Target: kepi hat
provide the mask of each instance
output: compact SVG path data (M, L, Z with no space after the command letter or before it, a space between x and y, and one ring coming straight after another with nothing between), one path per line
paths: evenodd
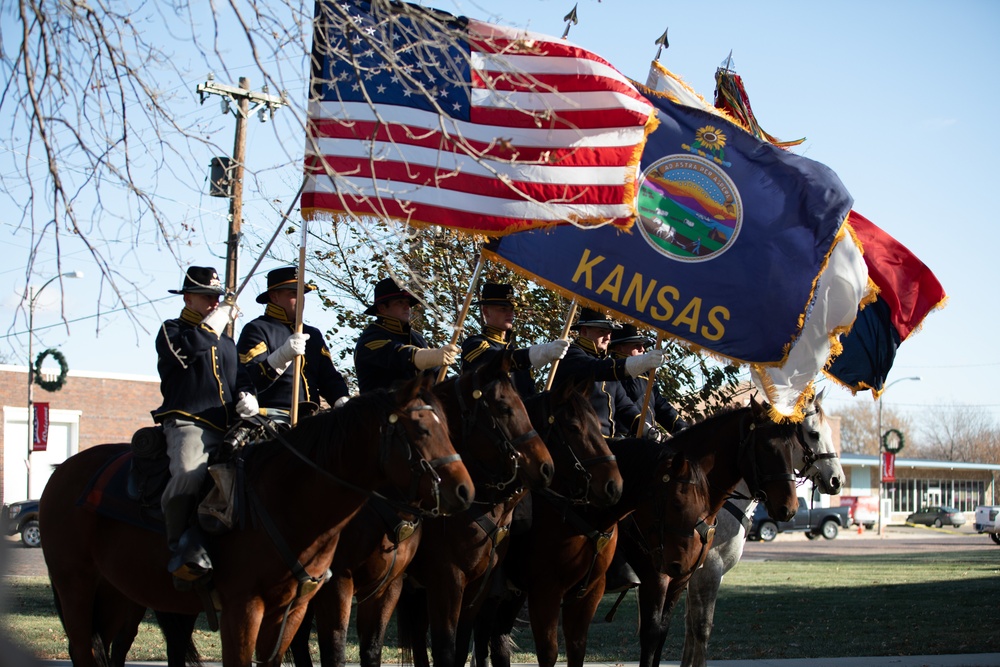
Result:
M629 343L640 343L646 347L650 347L654 344L654 340L648 337L639 334L636 326L632 324L624 324L621 328L612 332L610 341L610 345Z
M515 300L513 286L509 284L495 283L486 282L482 287L480 300L472 304L478 306L508 306L516 308L517 304Z
M590 308L583 308L576 323L570 329L578 329L582 326L587 326L611 329L614 330L622 328L622 325L612 319L606 314Z
M166 290L172 294L198 294L224 296L226 291L216 270L211 267L190 266L186 272L181 290Z
M298 267L294 266L288 266L272 270L267 275L267 289L256 297L256 303L265 304L269 302L269 291L277 289L296 289L298 280ZM304 293L310 292L316 289L315 285L306 283L304 286Z
M401 298L409 298L411 307L419 302L412 294L398 286L398 284L390 277L381 280L376 284L374 294L374 299L372 304L365 309L364 314L374 316L378 314L376 308L378 304L394 299Z

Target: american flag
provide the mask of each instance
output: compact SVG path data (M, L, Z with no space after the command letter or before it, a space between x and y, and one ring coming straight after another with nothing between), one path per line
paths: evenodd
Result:
M485 23L387 0L360 2L317 2L306 158L307 183L301 201L304 218L313 219L319 212L398 219L408 223L440 225L475 233L498 235L556 223L631 225L637 169L648 126L656 125L652 106L621 73L599 56L557 38Z

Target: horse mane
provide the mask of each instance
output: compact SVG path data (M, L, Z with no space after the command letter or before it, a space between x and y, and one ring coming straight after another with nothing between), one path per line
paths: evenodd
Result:
M620 472L624 478L629 477L635 479L635 475L649 474L657 468L663 460L679 454L671 445L643 438L630 438L623 440L608 440L609 448L616 458ZM630 485L626 479L625 486L626 490L635 483Z
M341 444L351 439L349 435L365 425L382 424L395 406L392 392L384 389L375 389L354 397L339 408L327 408L298 422L296 426L282 433L283 438L302 454L323 468L336 463L341 451ZM258 465L269 460L285 446L276 437L254 444L253 456Z

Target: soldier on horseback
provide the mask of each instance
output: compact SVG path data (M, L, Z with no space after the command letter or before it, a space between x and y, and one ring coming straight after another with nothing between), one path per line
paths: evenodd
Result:
M156 338L157 362L163 404L151 413L155 422L162 424L170 463L170 479L163 493L161 501L171 557L167 566L177 579L190 582L208 574L212 566L196 526L188 526L198 501L198 495L207 473L209 456L221 443L231 423L234 411L241 416L256 414L258 407L251 382L238 365L235 342L224 331L235 314L236 304L219 302L225 291L214 268L192 266L187 270L181 290L167 290L184 297L184 307L179 318L164 321Z
M401 381L410 380L425 371L453 363L460 349L457 345L447 344L437 348L430 348L421 334L411 329L410 322L411 308L419 302L412 294L402 288L391 278L386 278L376 283L373 302L364 312L377 318L362 333L357 342L354 355L359 391L364 392L381 388L391 388Z
M650 409L646 416L644 433L658 425L668 433L673 434L689 426L688 422L681 418L677 410L662 396L654 381L650 401ZM626 359L644 354L655 342L651 339L639 334L637 328L631 324L623 324L622 328L612 331L609 347L611 357L617 360ZM625 391L636 405L642 406L650 378L648 372L635 376L627 376L620 379Z
M514 347L508 336L513 327L514 316L517 305L512 284L488 283L483 284L480 300L473 304L480 307L483 321L483 332L468 337L462 344L462 372L470 371L486 363L502 350ZM531 373L532 368L541 368L555 360L563 358L569 346L568 340L558 339L553 341L516 349L513 358L512 380L522 398L527 397L536 393L534 380Z
M305 324L301 333L295 333L298 268L290 265L270 271L267 276L267 289L256 297L257 303L266 304L265 313L244 326L238 341L239 362L246 370L256 388L259 404L266 416L286 422L292 401L293 375L291 365L297 357L304 357L299 382L299 400L318 405L321 397L331 406L338 407L347 401L349 393L347 383L335 366L322 334L317 328ZM314 285L305 284L303 294L316 290Z

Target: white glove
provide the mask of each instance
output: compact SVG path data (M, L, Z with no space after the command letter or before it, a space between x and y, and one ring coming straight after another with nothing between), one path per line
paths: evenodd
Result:
M334 409L339 408L349 401L350 397L348 396L343 396L335 400L333 407Z
M235 406L236 411L239 417L246 419L250 418L259 414L259 405L255 395L245 392L241 392L238 400Z
M462 348L457 345L449 343L439 348L420 349L415 352L413 360L414 365L420 370L424 370L436 367L450 365L456 360Z
M202 323L210 328L218 334L222 334L230 322L234 321L239 312L236 304L226 302L222 302L210 313L203 318Z
M529 361L534 368L538 369L556 360L560 360L565 356L570 344L568 340L564 339L558 339L551 342L533 345L528 348Z
M664 362L664 351L655 349L640 355L632 356L626 359L625 364L625 369L626 373L633 377L637 377L648 371L658 368Z
M285 372L295 357L304 355L306 346L306 341L310 338L309 334L301 333L292 333L282 346L270 354L267 359L270 366L280 375Z

